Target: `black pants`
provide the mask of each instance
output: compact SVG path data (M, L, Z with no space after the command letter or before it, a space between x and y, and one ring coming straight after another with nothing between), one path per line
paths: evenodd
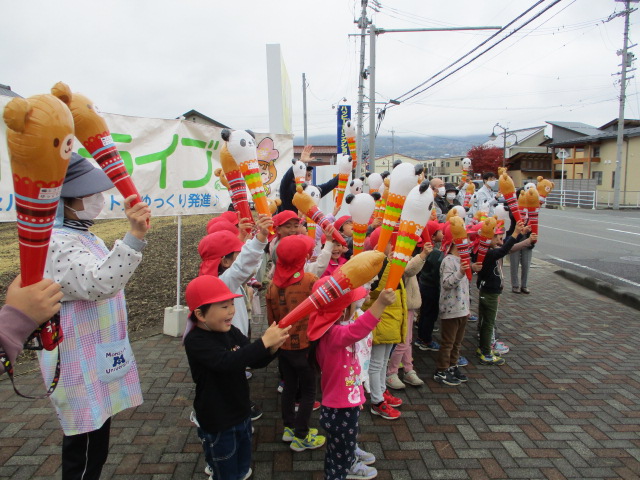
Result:
M433 332L434 326L439 314L439 287L422 286L421 284L420 289L422 302L420 310L420 316L418 322L418 338L425 343L430 343L433 339Z
M284 427L294 428L294 435L298 438L305 438L308 434L310 418L313 410L316 388L316 376L315 371L308 361L308 348L300 350L279 350L279 360L284 380L284 387L281 398L282 415ZM295 412L296 392L298 389L300 394L298 413Z
M341 480L346 479L349 471L357 461L355 450L357 446L358 424L360 410L359 406L348 408L333 408L322 406L320 413L320 424L327 433L324 467L324 476L325 480Z
M109 447L110 424L111 420L110 417L100 429L82 434L67 436L63 435L62 454L62 480L99 480L103 466L107 459Z

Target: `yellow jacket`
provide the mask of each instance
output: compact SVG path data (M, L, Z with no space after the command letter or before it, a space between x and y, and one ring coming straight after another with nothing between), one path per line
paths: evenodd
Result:
M398 287L395 292L397 297L395 303L386 307L380 320L373 332L373 344L394 344L403 343L406 337L408 317L407 302L406 292L403 281L401 280ZM380 292L383 290L389 273L390 263L387 264L377 286L370 294L370 298L363 306L363 310L367 310L378 297Z

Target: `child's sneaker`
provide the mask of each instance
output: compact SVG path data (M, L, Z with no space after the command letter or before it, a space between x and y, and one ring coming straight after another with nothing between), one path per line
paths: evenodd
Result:
M284 432L282 436L282 441L285 442L292 442L294 438L294 429L293 429L289 427L284 427ZM314 428L309 428L309 434L313 435L317 435L318 434L318 430Z
M284 380L280 380L278 384L277 391L278 393L282 393L284 388Z
M393 396L387 389L383 394L384 402L388 404L390 406L395 408L401 406L403 402L400 398Z
M511 350L510 349L507 345L500 341L496 341L492 346L492 350L494 350L500 356L505 354L509 352Z
M210 466L208 465L205 466L204 472L205 474L210 476L211 479L213 472Z
M477 322L478 320L478 316L476 315L469 315L468 320L470 322Z
M356 461L363 463L365 465L371 465L376 462L376 458L372 453L362 450L357 444L356 446L355 453L356 457Z
M350 469L347 474L346 479L359 480L366 480L375 478L377 475L377 470L373 467L368 466L361 462L356 462Z
M416 373L415 370L410 370L404 374L403 381L408 384L413 386L416 387L422 386L425 382L419 378Z
M436 371L434 374L434 380L435 382L451 386L456 386L460 385L461 381L453 376L452 372L449 370L442 371Z
M428 343L423 342L423 341L418 339L414 343L414 345L418 348L423 351L439 351L440 347L439 343L435 341L432 341Z
M392 407L385 402L387 401L383 401L380 405L371 405L371 414L380 416L385 419L390 420L395 420L401 416L401 412Z
M255 421L262 417L263 413L261 409L254 403L252 401L251 406L251 421Z
M495 365L500 366L505 364L506 363L504 359L499 356L491 354L487 355L481 354L477 357L479 358L479 363L483 365Z
M463 383L468 381L468 377L460 370L458 366L454 366L449 368L449 370L456 379Z
M463 356L459 356L457 365L461 367L467 366L469 362L468 362L467 358Z
M393 389L398 390L406 388L406 386L399 378L397 374L393 374L386 377L386 386L389 388Z
M312 434L311 429L307 436L303 439L294 436L292 441L290 445L291 450L297 452L301 452L305 450L312 449L316 449L322 447L326 441L326 437L316 434Z

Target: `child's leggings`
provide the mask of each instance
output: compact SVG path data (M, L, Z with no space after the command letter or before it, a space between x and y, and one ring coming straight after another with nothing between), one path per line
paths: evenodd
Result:
M412 347L413 324L415 318L416 310L408 310L408 324L405 342L397 345L391 354L387 370L387 376L398 373L400 363L403 364L404 373L414 370L413 362Z
M351 468L356 462L355 450L357 445L358 423L360 408L359 406L348 408L335 408L327 407L323 405L320 412L320 425L326 432L326 446L324 468L325 476L325 480L342 480L346 479L348 473Z
M389 357L394 344L378 344L372 346L371 357L369 367L369 378L371 393L371 403L376 405L384 401L384 392L386 389L386 376Z
M492 351L492 341L494 337L494 331L498 307L499 293L487 293L480 290L479 295L479 305L478 326L480 335L479 346L483 355L489 355Z

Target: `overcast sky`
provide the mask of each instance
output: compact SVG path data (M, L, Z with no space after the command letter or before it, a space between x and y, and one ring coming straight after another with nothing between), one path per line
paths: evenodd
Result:
M269 132L266 61L266 43L280 43L292 86L293 127L296 137L303 136L302 73L307 73L308 135L334 133L336 118L331 106L345 97L356 110L360 44L354 19L360 16L360 0L278 0L217 2L202 0L43 1L0 0L0 81L25 97L47 92L59 79L93 99L102 111L135 116L173 118L193 109L232 127ZM386 136L393 128L396 135L455 136L490 133L496 121L511 129L542 125L547 121L577 121L599 126L617 117L619 87L617 83L620 59L615 52L623 47L623 17L603 23L613 12L622 10L624 4L610 0L563 0L513 36L433 88L388 110L379 132ZM400 97L488 38L494 32L468 32L386 33L376 38L376 96L381 102ZM377 28L392 29L476 26L504 26L537 2L533 0L380 0L380 12L368 11ZM629 80L626 118L640 118L639 79ZM631 41L640 41L640 13L631 15ZM533 12L539 12L554 0L544 0Z

